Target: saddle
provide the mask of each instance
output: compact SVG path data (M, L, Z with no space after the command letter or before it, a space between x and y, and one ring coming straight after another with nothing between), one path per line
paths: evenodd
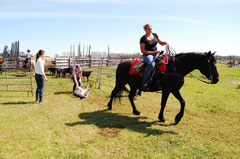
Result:
M129 73L133 75L142 75L144 72L146 68L146 63L144 61L140 60L136 60L132 62L131 65ZM168 61L168 57L166 55L162 54L158 56L157 55L156 61L155 68L157 71L158 72L165 72L167 63Z

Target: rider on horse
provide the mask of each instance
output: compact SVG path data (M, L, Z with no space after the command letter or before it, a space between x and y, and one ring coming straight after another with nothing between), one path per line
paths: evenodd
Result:
M23 62L23 66L26 67L27 63L30 61L31 63L31 59L33 55L32 54L30 50L31 49L28 49L26 54L26 58Z
M161 41L156 33L152 33L152 26L151 24L147 24L143 27L146 33L141 37L140 42L140 47L141 51L143 54L143 60L147 65L147 67L144 74L144 78L142 82L142 88L143 90L147 90L148 89L149 77L150 77L155 66L155 62L156 54L158 53L156 45L159 43L161 45L167 45L167 42Z

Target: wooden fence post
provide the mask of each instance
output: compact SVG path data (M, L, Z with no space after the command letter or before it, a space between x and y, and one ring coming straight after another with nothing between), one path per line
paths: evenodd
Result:
M71 61L69 57L68 62L68 67L69 69L71 65Z
M98 89L102 89L101 80L102 69L103 63L103 57L101 63L102 63L100 66L100 62L99 60L98 69L98 80L99 84Z
M91 68L92 59L91 52L91 45L90 45L88 50L89 52L89 68Z
M91 64L92 60L90 56L89 61L89 68L91 68Z

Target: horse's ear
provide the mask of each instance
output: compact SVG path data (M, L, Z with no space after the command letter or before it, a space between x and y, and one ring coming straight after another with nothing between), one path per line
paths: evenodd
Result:
M208 56L209 58L212 54L210 50L207 54L208 54Z
M216 54L216 50L213 54L214 56Z

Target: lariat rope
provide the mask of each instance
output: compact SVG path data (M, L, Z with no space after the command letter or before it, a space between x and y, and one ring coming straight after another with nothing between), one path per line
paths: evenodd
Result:
M174 56L177 54L175 50L168 44L167 44L165 48L166 52L167 55Z

